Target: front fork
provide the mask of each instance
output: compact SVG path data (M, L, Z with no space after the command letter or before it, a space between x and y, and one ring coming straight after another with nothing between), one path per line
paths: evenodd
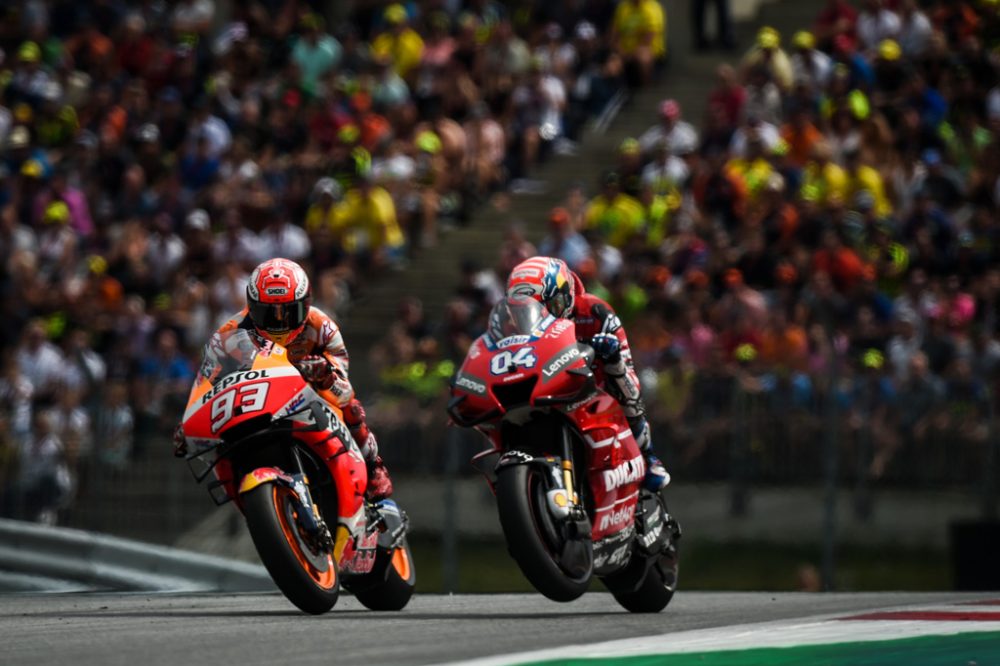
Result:
M330 551L334 550L334 542L329 529L318 507L312 498L307 477L304 472L299 452L296 447L291 447L297 471L291 475L292 479L291 487L296 494L301 509L296 512L299 525L308 535L314 539L326 549Z
M568 428L564 427L560 429L561 443L561 457L559 473L554 473L553 478L556 487L547 492L547 498L550 511L556 517L577 525L579 532L587 525L586 531L589 532L585 510L576 489L575 476L573 464L572 438Z

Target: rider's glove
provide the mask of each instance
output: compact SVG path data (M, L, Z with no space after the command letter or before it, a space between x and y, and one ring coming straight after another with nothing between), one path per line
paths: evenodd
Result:
M629 424L636 442L640 449L644 451L648 449L651 443L651 435L649 426L647 420L642 416L629 419Z
M324 357L320 355L308 355L299 360L294 362L294 366L298 369L303 378L316 388L320 390L328 390L333 386L335 378L333 365Z
M593 336L590 340L590 344L598 358L606 363L616 363L620 358L620 352L621 342L615 334L600 333Z
M187 442L184 434L182 425L178 425L175 429L173 435L173 452L174 456L180 458L186 456L188 452Z

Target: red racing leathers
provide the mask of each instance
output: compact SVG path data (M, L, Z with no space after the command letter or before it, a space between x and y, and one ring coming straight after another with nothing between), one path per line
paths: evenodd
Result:
M590 343L597 335L613 335L618 339L620 354L613 361L604 361L598 369L598 380L603 380L604 388L620 402L630 423L634 423L644 417L645 411L641 396L639 380L635 370L626 332L620 320L609 304L597 296L587 293L579 276L573 273L574 283L574 305L571 317L576 326L576 335L579 342ZM648 434L638 444L644 449L649 445Z

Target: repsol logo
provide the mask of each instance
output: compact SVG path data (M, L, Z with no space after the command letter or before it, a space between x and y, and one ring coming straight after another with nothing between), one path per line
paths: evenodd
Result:
M574 345L564 351L543 370L543 374L545 378L550 378L562 370L572 362L581 356L581 352L579 348Z
M635 505L633 504L607 513L602 517L599 526L598 530L604 530L610 527L619 527L632 521L635 509Z
M486 395L486 387L485 383L474 380L471 376L464 374L459 374L456 379L455 386L457 387L479 395Z
M214 397L228 388L237 384L244 382L262 379L268 379L270 376L265 368L260 370L253 370L234 373L226 376L219 381L212 390L203 395L202 400L202 405L208 402Z
M645 462L641 455L623 463L611 470L605 471L602 474L607 492L613 490L627 484L636 482L643 478L645 471Z

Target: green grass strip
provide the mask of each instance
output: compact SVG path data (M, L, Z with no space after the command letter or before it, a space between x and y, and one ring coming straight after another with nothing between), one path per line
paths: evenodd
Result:
M914 666L955 666L1000 664L1000 632L970 632L959 634L866 642L855 642L799 646L783 648L761 648L676 654L660 654L610 658L574 658L527 662L523 666L592 666L596 664L616 666Z

